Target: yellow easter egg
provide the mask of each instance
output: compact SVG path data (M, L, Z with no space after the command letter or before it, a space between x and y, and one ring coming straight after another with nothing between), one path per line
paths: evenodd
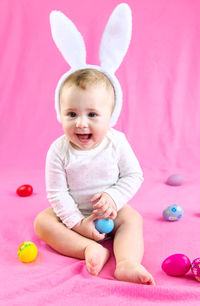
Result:
M35 244L33 242L29 241L26 241L20 245L18 249L18 255L19 259L23 262L31 262L36 258L37 254L37 248Z

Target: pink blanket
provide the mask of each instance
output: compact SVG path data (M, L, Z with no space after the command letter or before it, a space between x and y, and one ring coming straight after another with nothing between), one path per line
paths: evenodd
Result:
M142 264L154 275L156 287L139 285L116 281L113 276L115 265L113 254L97 278L88 274L84 261L68 258L58 254L37 238L33 230L33 220L38 213L49 205L46 199L44 180L44 166L46 153L51 142L63 133L56 119L54 108L54 90L59 76L69 68L55 47L51 37L49 23L49 12L54 9L61 10L73 20L84 37L88 52L87 63L98 64L98 48L104 27L111 12L119 2L115 0L107 1L51 0L47 1L3 0L0 4L0 68L0 166L1 189L0 240L0 305L123 305L200 305L200 283L193 278L191 272L181 277L171 277L162 272L161 265L166 256L177 253L184 253L192 260L200 256L199 239L200 213L199 207L200 197L200 180L199 176L200 164L200 55L200 2L195 0L161 0L127 0L133 11L133 36L128 54L117 73L124 92L124 101L122 113L116 128L125 132L143 168L145 180L141 188L130 204L143 215L144 223L145 253ZM18 245L27 240L33 241L38 246L38 257L34 262L27 264L20 262L17 256ZM178 222L167 222L162 217L162 211L171 204L179 204L184 210L184 215ZM25 183L33 185L34 194L27 198L18 197L15 192L18 186ZM172 187L165 184L167 177L174 173L180 173L184 178L183 186ZM112 251L112 241L106 241L105 245Z

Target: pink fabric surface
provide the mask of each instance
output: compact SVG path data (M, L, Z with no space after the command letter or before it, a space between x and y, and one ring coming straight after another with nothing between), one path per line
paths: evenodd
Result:
M61 126L57 123L54 108L54 90L59 78L69 67L57 50L51 38L49 23L49 12L54 9L61 10L73 20L84 37L87 48L87 63L98 64L98 48L105 25L112 11L119 1L64 0L50 1L2 0L0 4L1 21L0 26L0 159L1 196L0 209L0 271L0 305L108 305L112 303L116 305L200 305L200 284L192 277L191 272L182 277L169 277L161 269L162 261L171 254L184 253L192 260L200 256L199 239L200 213L199 209L200 195L199 186L200 152L200 85L200 2L196 0L143 0L125 1L131 6L133 13L133 35L128 53L117 73L124 93L123 109L116 128L125 132L143 168L145 180L141 188L130 204L143 215L145 248L143 263L155 278L156 286L152 287L116 281L113 276L115 264L113 254L97 278L88 274L84 262L60 255L51 249L36 237L33 230L33 220L40 211L49 206L46 198L44 180L44 165L47 150L53 140L62 135ZM22 264L17 257L18 246L27 239L35 242L38 248L38 258L30 264ZM168 222L162 219L162 211L171 204L181 205L184 210L184 216L178 222ZM15 192L18 186L25 183L33 185L34 194L27 198L19 198ZM175 172L184 176L184 185L177 187L172 187L165 184L167 177ZM106 246L112 251L112 241L106 241Z

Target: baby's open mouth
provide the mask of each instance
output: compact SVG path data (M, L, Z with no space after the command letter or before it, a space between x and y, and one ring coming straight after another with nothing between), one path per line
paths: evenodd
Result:
M91 138L92 134L90 133L88 134L76 134L79 139L82 140L87 140Z

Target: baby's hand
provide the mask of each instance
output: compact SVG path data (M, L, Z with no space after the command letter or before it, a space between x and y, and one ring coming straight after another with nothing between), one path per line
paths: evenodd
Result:
M78 233L85 237L86 237L93 240L98 241L102 240L105 238L105 234L100 234L96 229L94 224L94 220L97 219L95 215L93 215L93 214L88 217L83 219L71 229Z
M92 213L96 215L96 219L100 219L109 218L114 220L116 218L117 214L117 208L115 203L111 196L105 192L101 193L98 193L93 196L91 200L91 202L96 202L93 206L94 209Z

